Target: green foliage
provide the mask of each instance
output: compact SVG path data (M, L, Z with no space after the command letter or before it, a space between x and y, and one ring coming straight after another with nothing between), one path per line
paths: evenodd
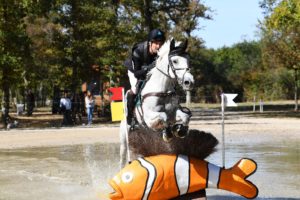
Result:
M300 5L300 1L296 0L287 0L283 1L279 1L275 4L274 2L270 2L272 9L270 9L266 16L264 21L261 25L262 34L263 54L264 64L270 68L279 67L283 67L288 69L293 70L294 76L294 90L295 106L295 110L297 110L298 105L297 101L298 97L298 72L300 68Z
M158 27L179 38L188 37L195 41L189 34L198 27L198 18L210 18L206 13L209 9L198 1L153 1L149 0L143 1L99 1L59 0L55 1L39 0L24 0L11 3L4 1L0 1L1 19L1 29L0 33L1 41L0 55L1 74L2 88L11 89L20 86L24 91L29 88L36 90L42 87L45 94L52 94L52 88L56 86L76 91L80 90L80 84L98 79L102 81L112 81L117 85L125 83L126 73L123 63L128 54L129 50L134 43L145 39L150 29ZM96 71L92 66L99 66Z
M196 84L193 94L195 101L210 102L217 102L221 92L237 92L241 101L252 100L254 96L274 99L279 98L291 98L294 94L291 86L293 82L291 69L299 69L300 26L299 1L295 0L261 0L261 6L265 12L266 19L261 24L262 40L258 42L250 41L244 41L229 47L224 47L216 50L204 48L202 39L192 36L193 31L199 29L199 19L211 19L210 8L204 5L200 0L194 1L188 0L180 1L168 0L164 1L152 0L97 1L61 0L52 1L44 0L23 0L10 2L0 1L0 78L1 88L8 105L9 97L9 90L15 90L13 95L22 96L26 89L30 88L44 95L41 99L52 96L54 86L79 92L81 83L95 81L110 82L115 86L126 86L128 79L126 73L127 69L123 65L133 44L145 40L150 29L158 27L164 30L168 37L174 37L179 40L188 38L191 60L192 72L195 76Z
M288 68L295 69L299 69L300 53L300 2L296 0L289 0L287 1L283 1L278 4L268 16L266 16L265 21L261 25L264 48L264 57L267 64L273 62L272 64L274 64L273 60L275 60L277 65L281 65Z

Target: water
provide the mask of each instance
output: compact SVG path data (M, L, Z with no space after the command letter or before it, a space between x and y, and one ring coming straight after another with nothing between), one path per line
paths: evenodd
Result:
M109 190L107 180L115 174L119 170L118 163L119 145L115 144L94 144L96 145L74 146L67 146L48 148L16 149L18 150L0 150L0 200L33 200L37 199L48 200L71 200L83 200L106 199L106 195Z
M257 199L280 200L284 199L291 200L300 199L300 141L292 141L287 143L283 142L255 143L256 144L250 143L246 145L231 144L227 145L226 152L226 168L233 166L238 160L245 157L253 159L257 163L258 167L257 171L253 175L249 177L249 180L256 184L259 189L259 194ZM219 190L207 190L207 196L220 197L215 195L221 195L222 198L216 198L217 199L227 199L226 196L230 193ZM221 150L208 158L209 162L216 163L221 166L222 163ZM230 199L242 199L244 198L234 198L227 198ZM216 199L214 198L208 198L211 199Z
M32 148L9 150L0 150L0 200L86 200L107 199L107 193L111 190L107 182L118 171L119 153L119 144L93 144L92 145L66 146L46 148ZM260 191L258 199L287 199L291 200L300 199L300 154L299 141L293 141L288 143L283 142L263 143L231 144L227 146L226 155L226 167L230 167L241 158L246 157L251 158L257 162L258 166L257 172L248 178L257 185ZM208 199L244 199L231 193L213 189L208 189L207 192ZM221 151L218 151L208 158L209 161L217 165L221 165Z

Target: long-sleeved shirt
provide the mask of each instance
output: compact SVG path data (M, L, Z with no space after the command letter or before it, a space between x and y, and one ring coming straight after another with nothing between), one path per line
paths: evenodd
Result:
M93 98L89 98L87 95L85 98L85 104L86 108L89 108L94 107L95 102Z
M149 50L149 46L147 41L144 41L146 42L136 43L132 49L132 53L130 57L125 62L125 66L129 68L127 69L134 73L135 77L140 80L144 80L146 78L147 70L145 70L145 66L147 66L153 63L155 60L157 56L157 54L150 54Z
M60 108L65 107L66 110L71 110L71 100L68 98L66 98L64 97L60 99L60 107L62 107Z

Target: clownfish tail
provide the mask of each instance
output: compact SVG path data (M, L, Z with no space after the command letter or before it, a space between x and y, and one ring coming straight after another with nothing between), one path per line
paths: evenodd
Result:
M222 169L220 175L220 179L218 184L218 188L233 192L240 195L246 197L244 198L252 199L258 196L258 188L250 181L246 180L249 176L256 172L257 166L256 162L252 160L247 158L244 158L239 161L232 167L228 169Z

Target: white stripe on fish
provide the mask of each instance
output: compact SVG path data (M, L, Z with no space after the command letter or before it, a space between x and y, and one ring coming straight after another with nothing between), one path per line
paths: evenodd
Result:
M143 197L142 199L145 200L147 200L149 195L150 194L153 187L154 181L155 183L156 175L156 170L154 166L149 162L142 158L138 158L138 159L140 162L141 166L142 166L148 171L148 175L147 182Z
M217 166L210 163L208 163L208 187L211 188L218 188L218 185L220 173L220 167Z
M179 192L180 195L186 194L188 192L190 179L190 166L189 157L184 155L178 155L178 156L175 162L175 170L176 182Z

